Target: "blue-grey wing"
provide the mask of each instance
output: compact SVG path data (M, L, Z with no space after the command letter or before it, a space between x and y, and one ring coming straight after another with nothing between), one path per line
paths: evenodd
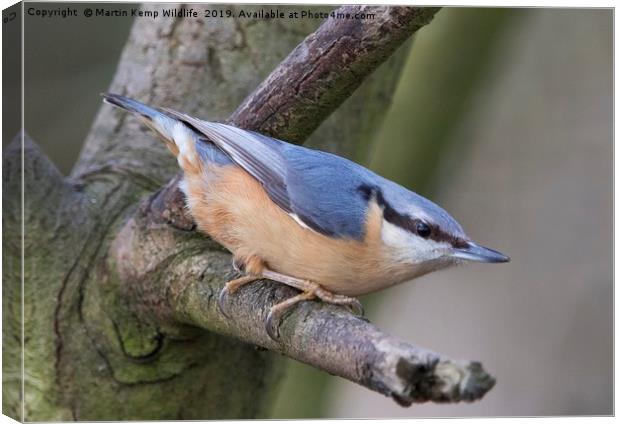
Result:
M288 144L283 144L282 150L287 166L287 191L291 209L302 221L315 230L327 235L335 237L362 239L364 235L366 216L368 204L367 199L360 190L374 184L368 180L372 177L370 172L358 165L343 158L327 153Z
M319 233L333 237L362 239L364 232L367 201L360 192L360 188L369 185L368 181L374 174L362 167L341 157L291 144L255 133L224 124L203 121L166 108L165 112L181 120L200 133L224 152L237 164L260 182L271 199L282 209L304 225Z

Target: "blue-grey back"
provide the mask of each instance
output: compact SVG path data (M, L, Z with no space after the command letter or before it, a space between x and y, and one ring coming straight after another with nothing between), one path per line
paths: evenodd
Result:
M369 199L360 191L363 187L376 184L375 175L366 169L344 158L324 152L284 143L279 147L286 164L286 183L292 211L312 227L327 235L359 239L363 238Z

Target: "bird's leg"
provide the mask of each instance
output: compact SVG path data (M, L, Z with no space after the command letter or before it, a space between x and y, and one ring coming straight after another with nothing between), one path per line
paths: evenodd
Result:
M339 305L349 306L354 314L359 315L364 315L363 307L357 298L336 294L330 292L314 282L289 276L266 269L262 273L263 277L291 286L305 292L306 291L311 292L318 298L327 303Z
M223 291L225 291L229 294L233 294L237 291L239 287L257 280L262 278L259 276L251 275L247 275L230 281L225 284Z
M363 306L360 301L356 298L332 293L326 290L320 286L318 286L314 293L318 298L327 303L331 303L331 304L348 306L355 315L362 316L364 315L364 311Z
M302 291L302 293L275 305L271 309L267 318L266 325L268 334L272 339L276 340L278 335L279 322L287 309L299 302L305 300L309 300L317 297L325 302L340 305L349 306L354 314L363 315L363 307L358 299L342 295L335 294L328 291L323 288L318 284L314 282L293 277L266 269L261 272L263 277L285 284L298 289Z

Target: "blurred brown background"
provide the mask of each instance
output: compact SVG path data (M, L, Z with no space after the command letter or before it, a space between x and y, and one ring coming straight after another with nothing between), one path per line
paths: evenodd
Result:
M481 360L499 383L481 402L463 405L416 405L405 410L383 396L292 361L272 417L277 418L612 414L612 337L612 191L613 11L602 9L520 9L446 8L416 37L392 107L366 165L439 203L454 215L474 239L511 255L512 263L493 266L476 264L427 276L364 299L371 321L408 341L457 357ZM26 129L65 173L69 172L100 102L99 93L106 90L131 24L131 18L76 21L60 27L55 20L37 19L37 25L26 25Z

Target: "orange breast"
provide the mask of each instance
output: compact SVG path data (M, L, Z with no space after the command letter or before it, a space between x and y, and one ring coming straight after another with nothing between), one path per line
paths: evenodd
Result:
M211 164L203 173L185 174L190 210L200 230L208 234L231 251L238 258L260 257L270 270L316 282L332 292L352 296L368 293L411 278L411 268L391 261L389 251L381 241L382 211L376 203L371 203L368 208L364 241L331 238L303 227L284 211L271 201L264 189L255 179L237 166L218 167Z

